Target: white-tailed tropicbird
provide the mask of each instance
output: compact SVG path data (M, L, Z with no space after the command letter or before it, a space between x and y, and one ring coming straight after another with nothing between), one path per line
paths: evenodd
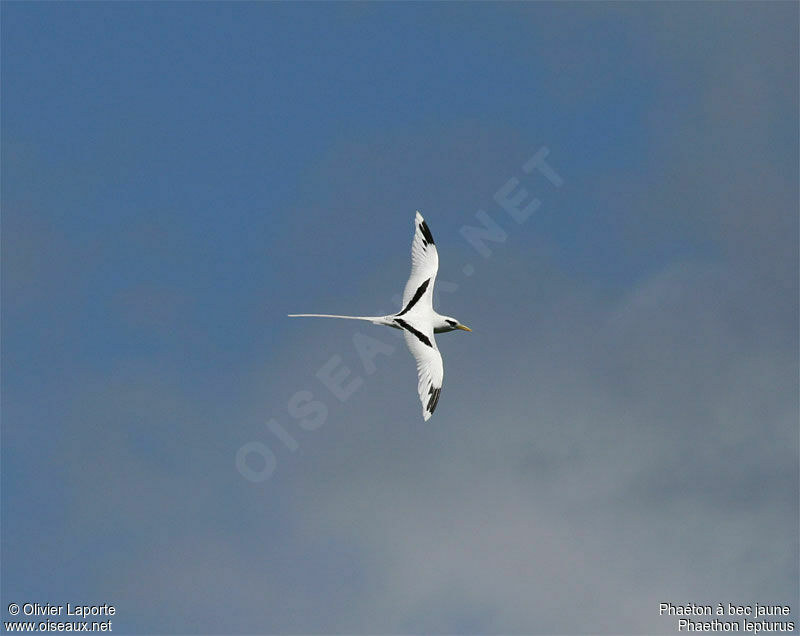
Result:
M472 331L454 318L438 314L432 307L433 290L439 262L438 253L431 232L421 214L417 210L415 220L415 232L412 244L412 264L411 273L403 294L401 312L385 316L348 316L321 314L293 314L288 317L320 317L362 320L403 330L405 341L416 361L418 373L418 391L423 409L423 417L426 422L437 407L443 381L443 362L433 334L457 330Z

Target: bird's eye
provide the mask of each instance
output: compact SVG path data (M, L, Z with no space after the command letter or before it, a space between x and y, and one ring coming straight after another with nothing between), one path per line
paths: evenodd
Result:
M448 319L448 320L445 321L451 326L455 326L456 324L456 322Z

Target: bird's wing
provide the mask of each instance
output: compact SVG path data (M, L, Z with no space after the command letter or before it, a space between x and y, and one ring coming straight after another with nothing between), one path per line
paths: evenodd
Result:
M432 308L432 293L439 262L438 253L431 232L421 214L417 210L415 220L415 232L412 244L412 265L410 277L405 287L400 316L421 300L424 305Z
M402 326L406 343L415 359L418 373L418 392L423 408L423 417L425 421L429 419L437 406L443 382L443 363L441 355L436 345L432 325L426 328L412 325L407 321L397 317L395 321Z

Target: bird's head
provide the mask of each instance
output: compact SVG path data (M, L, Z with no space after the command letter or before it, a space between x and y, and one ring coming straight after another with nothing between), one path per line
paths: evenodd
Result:
M441 331L452 331L457 329L469 332L473 331L468 327L456 319L451 317L444 317L444 323L441 328Z

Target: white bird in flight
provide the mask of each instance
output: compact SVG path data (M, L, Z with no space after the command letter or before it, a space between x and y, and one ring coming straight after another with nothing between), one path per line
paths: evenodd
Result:
M423 417L426 422L430 418L437 406L443 382L443 362L433 334L457 330L472 331L453 317L440 315L432 307L433 290L439 262L438 254L431 232L421 214L417 210L415 220L415 232L411 249L412 264L411 273L403 294L402 309L399 313L385 316L348 316L321 314L293 314L288 317L318 317L362 320L403 330L405 341L416 361L419 380L418 391L423 409Z

